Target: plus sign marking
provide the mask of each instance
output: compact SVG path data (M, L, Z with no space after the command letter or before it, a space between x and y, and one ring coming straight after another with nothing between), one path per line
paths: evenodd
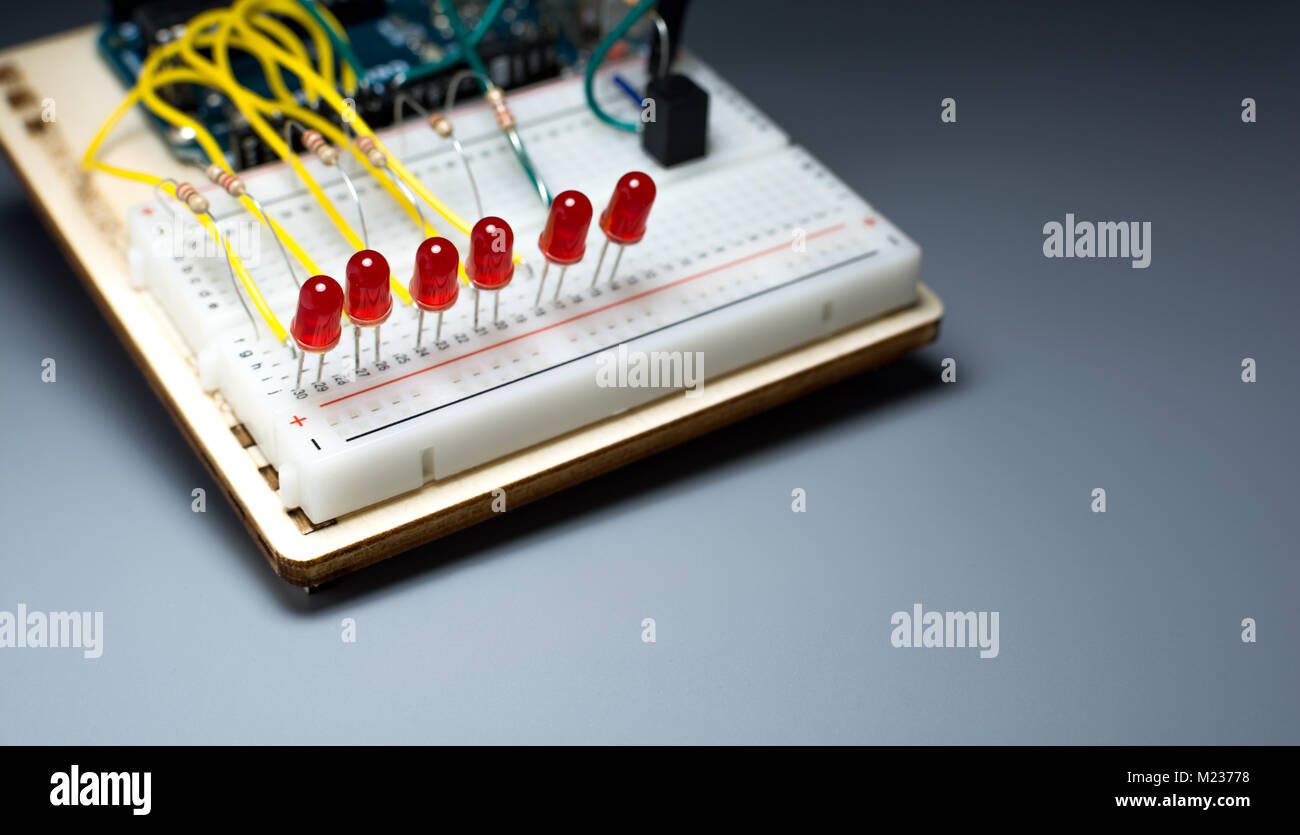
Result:
M296 426L301 427L306 419L295 415L291 420L290 423Z

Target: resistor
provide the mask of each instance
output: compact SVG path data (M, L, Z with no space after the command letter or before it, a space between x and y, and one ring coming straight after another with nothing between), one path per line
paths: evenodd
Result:
M515 119L506 104L504 92L498 87L492 86L484 94L485 100L493 107L498 123L499 128L503 131L512 130L515 126Z
M219 165L214 163L208 166L205 172L209 180L233 197L238 198L244 196L247 192L244 182L237 176L227 171Z
M362 135L357 137L355 145L359 151L366 156L372 167L379 168L383 168L387 166L387 156L376 145L374 139L370 136L366 135Z
M452 124L445 116L440 113L433 113L428 116L428 124L433 131L443 138L450 138L454 131Z
M302 139L303 145L310 151L315 154L322 163L331 167L337 163L339 154L337 149L328 143L321 133L313 129L303 130Z
M482 204L478 189L469 160L461 143L454 135L454 128L450 120L441 113L435 112L427 115L427 122L431 129L440 137L451 142L463 164L473 193L479 216L483 214Z
M210 205L206 197L199 193L195 187L187 182L180 182L175 187L175 193L176 199L185 204L194 214L204 214L208 212Z

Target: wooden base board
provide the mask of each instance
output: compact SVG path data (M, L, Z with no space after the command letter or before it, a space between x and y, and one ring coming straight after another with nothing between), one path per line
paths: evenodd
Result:
M311 525L300 512L286 513L274 489L275 473L221 400L201 390L192 358L168 319L148 295L129 286L122 215L126 207L149 197L142 187L80 172L79 154L124 92L99 60L93 47L94 27L89 27L0 53L0 144L51 232L105 316L245 524L277 574L295 585L312 587L492 517L493 490L504 489L512 509L875 366L890 362L936 338L943 310L940 300L922 284L917 305L709 382L698 397L671 396L518 453L322 525ZM168 176L185 176L138 113L124 120L111 147L112 160ZM55 122L41 121L50 101L55 104Z

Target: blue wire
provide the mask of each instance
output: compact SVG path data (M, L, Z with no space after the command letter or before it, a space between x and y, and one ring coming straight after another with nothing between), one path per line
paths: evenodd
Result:
M596 100L594 89L595 73L614 44L625 36L627 32L659 0L640 0L606 36L595 49L588 59L584 73L584 94L589 107L594 115L601 121L617 129L633 133L639 132L639 123L616 119L605 112Z
M625 78L617 74L613 74L612 79L617 86L630 97L638 108L642 107L643 97Z

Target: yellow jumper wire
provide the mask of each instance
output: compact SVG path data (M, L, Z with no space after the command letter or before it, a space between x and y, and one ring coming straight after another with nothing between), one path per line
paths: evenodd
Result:
M230 25L240 28L252 42L259 40L272 58L297 76L304 89L312 88L341 116L350 120L358 134L369 137L378 149L388 157L392 171L431 207L465 235L469 235L472 227L440 200L402 164L400 160L386 148L370 128L338 94L331 83L317 74L306 64L268 40L248 30L242 19L246 9L267 2L280 2L284 0L240 0L232 8ZM522 257L517 251L513 256L514 264L522 263Z
M222 236L219 228L208 215L191 212L206 229L218 246L224 247L231 266L238 280L277 341L283 344L289 335L271 309L253 281L242 261L234 252L228 240ZM160 177L142 172L110 165L94 160L89 151L83 163L85 167L97 170L158 188L184 205L176 196L176 186ZM128 106L135 103L128 101ZM98 138L96 144L103 138Z
M145 82L156 72L159 64L179 51L185 60L204 77L204 83L221 89L249 119L250 124L281 158L289 162L308 189L355 249L362 249L366 244L359 239L303 165L301 161L261 117L261 113L283 113L319 129L328 136L338 137L341 133L311 111L293 104L266 101L242 88L232 79L220 77L215 65L198 54L196 47L209 42L220 43L222 30L233 21L227 11L221 10L202 14L194 20L181 40L153 52L141 74L141 81ZM379 176L363 155L353 148L354 154L361 163L408 213L419 223L419 214L387 179ZM410 303L409 292L395 277L389 276L394 292L406 303ZM422 229L427 234L437 234L434 228L425 223ZM251 34L242 28L238 33L241 41ZM218 27L217 33L205 33L205 29L214 25ZM269 44L254 32L250 36ZM300 72L305 65L300 65L294 72Z
M169 105L157 96L157 89L172 83L203 83L201 77L189 70L170 70L153 75L151 85L137 88L144 103L153 113L174 126L191 130L210 161L218 165L229 173L233 173L219 146L205 127ZM321 269L293 237L268 215L264 217L250 197L246 195L237 198L243 207L262 223L268 224L271 232L282 240L294 257L310 275L321 274Z

